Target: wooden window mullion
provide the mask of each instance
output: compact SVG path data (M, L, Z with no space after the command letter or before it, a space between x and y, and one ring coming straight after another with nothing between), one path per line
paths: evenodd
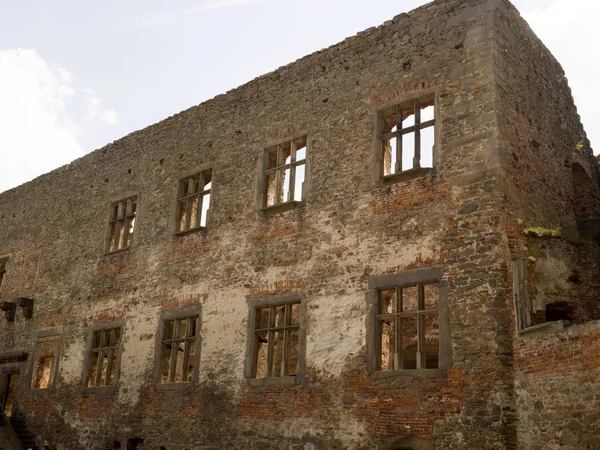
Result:
M417 335L418 343L416 357L417 369L425 369L425 358L426 354L425 341L424 316L423 311L425 307L424 290L424 285L419 284L417 288L418 296L418 308L419 312L417 315Z
M102 371L102 364L103 350L99 349L96 357L97 359L97 364L95 378L94 387L99 387Z
M192 213L191 211L194 198L193 195L195 192L194 182L194 178L190 177L188 180L187 185L186 206L184 224L184 229L186 230L190 229L191 217Z
M107 383L108 377L110 376L112 369L112 363L114 352L115 340L115 329L110 330L110 336L109 345L107 367L107 372L105 380L105 386ZM111 384L115 381L111 379Z
M293 140L291 143L290 155L290 177L289 182L288 201L292 201L296 200L295 197L295 187L296 165L295 166L297 146Z
M275 321L276 309L273 305L269 309L269 322L268 341L267 362L267 366L265 376L270 378L272 375L273 368L274 348L274 333Z
M395 350L393 364L393 370L399 370L403 369L404 363L402 344L403 342L403 337L402 320L400 316L396 315L394 319L396 332L395 337Z
M188 372L187 374L188 367L190 348L190 335L192 328L192 323L191 321L196 319L187 318L186 323L185 341L184 346L183 364L182 371L182 381L187 381Z
M199 173L199 181L197 197L197 201L196 222L196 227L201 227L201 220L204 198L204 191L205 181L203 173Z
M421 109L419 100L415 100L414 105L415 122L414 141L414 150L413 169L420 168L421 164L421 148L420 129Z
M284 321L283 340L282 359L280 375L283 376L287 376L288 372L288 368L287 368L289 356L289 351L290 337L291 331L288 327L291 323L291 312L292 308L291 304L285 304L284 311Z
M403 109L398 105L396 116L397 114L396 138L395 136L396 142L396 165L394 173L398 173L402 171L403 152L402 141L402 117Z
M277 165L275 186L275 192L274 205L280 204L283 199L283 182L282 178L283 178L282 174L286 168L281 167L283 164L283 149L280 145L277 148Z
M169 374L168 381L171 383L175 381L176 370L177 352L178 348L178 343L175 338L178 334L179 324L177 320L174 320L173 329L173 333L171 341L171 356Z

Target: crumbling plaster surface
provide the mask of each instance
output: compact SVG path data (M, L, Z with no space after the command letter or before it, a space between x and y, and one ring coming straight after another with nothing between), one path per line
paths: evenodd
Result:
M541 311L545 310L546 304L551 302L550 300L559 292L569 291L571 287L567 280L572 273L563 259L559 259L550 255L546 255L536 259L533 268L531 276L531 282L537 287L537 291L531 299L534 311Z

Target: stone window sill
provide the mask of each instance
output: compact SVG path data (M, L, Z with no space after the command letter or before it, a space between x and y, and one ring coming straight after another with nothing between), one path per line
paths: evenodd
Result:
M305 203L302 201L291 201L276 205L262 208L260 212L262 216L267 217L271 217L275 215L282 214L289 211L293 210Z
M379 185L384 186L423 177L431 176L435 173L433 168L416 168L404 171L391 175L385 176L379 181Z
M393 378L416 378L439 379L447 379L447 373L446 369L412 369L410 370L388 371L377 371L373 373L373 378L376 380L381 380Z
M110 257L114 255L121 254L130 250L131 246L127 246L129 247L125 247L125 248L112 251L105 251L104 256L106 257Z
M96 387L88 388L90 387L85 387L81 389L81 394L89 394L101 396L113 396L117 391L117 385L113 385L115 386L101 387Z
M519 336L526 337L531 337L536 336L563 331L566 327L570 325L570 322L566 320L558 320L560 321L549 322L536 325L520 330L519 331Z
M185 230L179 231L175 233L175 236L182 236L190 234L196 232L206 232L208 227L204 226L198 226L200 227L196 227Z
M246 379L249 386L254 387L289 387L297 385L307 386L307 378L300 376L285 376L283 377L254 378L248 378Z
M28 391L29 395L40 396L52 395L57 393L57 391L55 387L52 387L48 388L30 388Z
M174 383L155 383L156 390L173 391L186 391L192 389L195 384L191 382L179 383L172 382Z

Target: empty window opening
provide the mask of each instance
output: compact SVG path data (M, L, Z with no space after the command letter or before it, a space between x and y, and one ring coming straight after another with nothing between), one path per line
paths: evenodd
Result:
M439 327L438 304L438 287L437 283L402 286L380 291L379 296L380 301L378 318L380 347L378 370L385 371L390 371L416 369L437 369L439 365Z
M113 386L116 382L117 365L120 349L122 328L116 328L106 329L93 332L91 349L88 357L89 363L89 370L87 376L87 386L88 388Z
M135 222L137 203L137 195L111 204L109 222L109 237L106 252L112 252L128 248L131 244L132 239L135 226Z
M163 322L163 335L161 347L160 383L192 383L196 361L198 324L198 316L194 316L172 320L167 320Z
M179 184L177 214L177 231L182 232L207 226L210 203L212 180L212 169L210 169L180 180Z
M379 125L380 159L382 163L382 173L384 177L413 169L433 167L433 149L435 141L435 112L434 99L433 95L394 106L382 111L379 116Z
M265 151L265 169L264 173L265 181L265 198L264 203L265 207L275 206L284 203L302 200L306 173L306 160L307 154L306 137L302 137L270 148Z
M545 308L545 322L552 322L562 320L571 320L572 318L571 308L569 304L565 302L557 302L555 303L547 304Z
M0 292L2 289L2 287L5 275L7 268L8 258L0 258Z
M20 373L11 373L7 375L7 385L4 397L4 406L3 404L4 415L8 417L12 417L15 405L19 383L20 377Z
M32 389L47 389L52 387L55 372L56 368L57 344L56 342L48 342L39 344L36 356L32 381Z
M296 302L260 308L256 310L256 318L254 330L253 361L252 376L256 378L287 376L296 376L298 371L300 336L300 302Z

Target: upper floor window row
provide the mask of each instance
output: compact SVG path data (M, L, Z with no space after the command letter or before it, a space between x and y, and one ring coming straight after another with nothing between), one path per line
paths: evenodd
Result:
M377 110L376 128L377 134L375 166L376 180L394 182L424 175L435 166L436 120L435 94L432 93ZM307 136L303 135L266 148L261 160L256 209L265 214L280 213L294 208L305 200L309 173ZM175 221L175 234L205 229L209 225L213 170L209 168L182 178L178 181ZM136 219L137 196L133 196L111 204L106 252L110 253L125 249L131 245ZM0 261L0 284L2 279L2 261Z

